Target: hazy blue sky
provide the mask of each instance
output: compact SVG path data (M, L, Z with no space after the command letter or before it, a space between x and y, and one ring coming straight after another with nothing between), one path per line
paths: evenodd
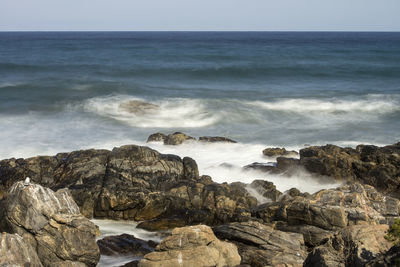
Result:
M400 0L253 0L130 0L4 0L0 0L0 30L147 30L291 30L323 30L400 31Z

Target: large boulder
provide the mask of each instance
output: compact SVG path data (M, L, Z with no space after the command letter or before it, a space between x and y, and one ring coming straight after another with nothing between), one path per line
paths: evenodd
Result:
M147 143L152 142L164 142L164 140L165 140L167 136L165 134L161 133L156 133L152 134L148 137L147 142Z
M96 266L100 256L99 249L96 243L96 237L98 230L95 225L86 218L80 214L79 209L67 189L61 189L56 192L36 184L20 181L13 185L5 202L4 215L7 231L18 234L24 238L37 252L38 257L44 266L53 266L57 265L66 266Z
M227 266L235 266L240 264L241 259L238 253L237 248L234 244L218 240L209 226L202 225L198 225L196 226L192 226L173 229L172 235L163 240L156 248L156 251L145 255L143 259L140 261L138 266L143 267L153 267L157 266L170 267L176 266L189 267L196 266L201 267L216 266L220 267Z
M334 145L318 146L313 146L300 150L300 162L308 171L332 177L338 180L356 180L373 186L382 192L391 194L399 199L400 195L400 142L392 145L380 147L369 145L359 145L356 149L348 148L342 148Z
M2 233L0 236L0 266L29 266L42 267L43 265L38 257L36 252L31 245L27 242L20 236L18 234L14 234Z
M298 152L294 151L288 151L284 148L274 147L276 148L267 148L263 150L263 155L267 156L268 157L274 157L283 156L290 157L294 157L298 155Z
M303 266L324 266L328 267L345 266L363 266L378 256L388 251L392 245L391 243L384 238L385 234L388 229L388 225L358 225L347 227L339 231L325 242L325 243L315 248L308 256Z
M132 235L126 234L122 234L117 236L107 236L97 241L101 254L101 255L116 256L128 255L131 256L141 257L148 253L152 252L157 244L156 242L152 241L147 241L137 238Z
M213 228L214 232L218 238L227 240L237 245L242 259L242 264L248 264L255 267L270 266L302 266L303 262L307 255L304 244L303 237L301 234L293 233L286 233L275 229L271 226L262 224L258 222L250 221L249 222L233 223L217 226Z

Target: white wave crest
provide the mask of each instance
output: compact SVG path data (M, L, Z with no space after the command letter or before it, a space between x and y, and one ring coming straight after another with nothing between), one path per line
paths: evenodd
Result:
M91 98L84 103L84 110L115 119L136 127L141 127L146 128L150 127L157 128L163 128L180 127L184 128L203 127L214 124L220 119L217 114L209 112L204 104L201 100L174 98L150 102L136 97L121 95L102 97ZM138 103L142 106L131 108L128 106L132 103Z
M267 110L292 112L296 113L311 112L320 113L318 112L338 114L342 113L365 112L381 114L388 113L400 110L400 104L397 96L369 95L362 99L353 100L333 99L282 99L272 102L253 101L247 103L250 105L262 108Z

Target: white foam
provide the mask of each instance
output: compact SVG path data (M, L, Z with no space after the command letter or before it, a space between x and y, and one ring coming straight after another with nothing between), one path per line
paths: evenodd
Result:
M124 95L113 95L115 96L99 97L93 98L85 101L84 106L85 110L126 123L132 126L146 128L150 127L157 128L184 127L184 128L203 127L215 124L219 119L218 115L216 115L208 111L207 108L202 101L193 99L173 98L155 101L149 101L135 97ZM159 106L158 108L142 113L136 114L121 107L121 104L127 103L130 101L141 101Z

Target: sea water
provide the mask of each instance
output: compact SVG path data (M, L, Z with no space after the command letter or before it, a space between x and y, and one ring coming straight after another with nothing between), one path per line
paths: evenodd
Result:
M241 181L248 183L255 179L271 180L283 191L295 186L304 191L314 192L327 186L309 178L305 172L289 179L256 172L243 172L241 168L249 163L275 161L262 155L262 150L267 147L276 146L299 150L307 144L322 145L329 143L344 146L354 146L360 143L382 145L400 141L400 33L314 32L0 32L0 158L37 156L88 148L108 148L128 144L148 145L161 152L193 157L197 161L201 174L209 174L217 182ZM193 136L226 136L239 142L235 144L203 144L193 143L175 147L145 143L148 136L155 132L171 133L181 131ZM123 106L130 101L139 101L156 105L156 109L143 112L131 112Z

